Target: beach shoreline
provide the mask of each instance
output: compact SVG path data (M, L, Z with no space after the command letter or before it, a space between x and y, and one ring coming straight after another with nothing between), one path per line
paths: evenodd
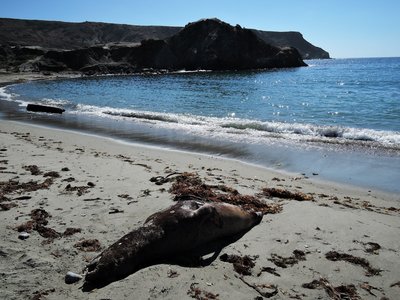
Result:
M193 292L218 294L217 299L255 299L262 292L274 299L327 297L326 281L333 287L353 285L356 292L362 299L377 299L373 296L395 299L399 292L400 268L400 243L397 238L399 231L400 202L397 195L320 181L297 174L285 173L217 157L122 143L110 139L61 130L33 126L23 123L0 120L1 182L34 182L40 184L52 177L52 185L29 191L21 189L6 193L1 204L10 204L8 210L1 210L1 293L5 299L31 298L38 294L44 299L97 299L102 298L123 299L134 292L138 299L190 299ZM168 192L171 182L159 187L149 180L155 176L165 176L175 172L187 172L195 174L210 186L226 185L245 195L258 195L263 202L282 205L282 212L265 215L262 222L239 240L223 249L221 253L252 256L255 264L250 275L243 276L236 273L232 265L217 258L211 265L199 269L166 264L150 266L105 287L88 293L81 291L82 281L69 285L63 283L67 271L80 272L88 261L101 251L85 252L75 246L82 240L97 239L103 249L125 234L141 225L148 216L173 204L172 195ZM67 236L58 236L53 239L45 238L33 229L27 240L19 240L16 227L30 220L30 215L34 209L42 209L50 214L48 227L60 233L69 228L79 228L80 232ZM276 197L260 196L264 188L274 188L313 196L314 201L301 201ZM364 259L379 273L371 274L363 266L345 261L330 261L326 254L333 251ZM288 258L296 251L305 255L300 260L284 268L276 261L277 257ZM314 281L314 288L306 284Z
M99 107L90 108L86 111L75 110L75 108L65 107L66 111L62 116L54 115L26 113L23 106L29 103L29 97L13 101L0 101L0 108L3 119L20 121L28 124L68 130L108 137L134 144L138 143L152 146L221 156L273 169L303 174L307 176L373 190L379 190L391 193L400 193L400 188L398 184L399 178L400 154L397 148L391 149L372 142L352 141L345 138L331 139L318 139L314 141L312 137L295 134L287 138L280 135L275 136L273 132L256 132L262 135L260 139L247 136L252 130L235 130L227 135L222 127L192 126L180 121L180 115L173 116L178 119L176 127L173 123L157 121L158 114L153 121L152 115L147 119L149 112L144 112L145 116L141 116L142 111L134 112L134 118L110 116ZM24 74L0 74L0 82L13 82L35 80L49 80L75 78L78 74L59 74L55 73L51 75L22 73ZM4 95L5 99L13 99L12 86Z
M77 72L68 72L64 73L60 72L54 73L50 73L46 74L37 72L33 73L27 72L21 72L17 73L0 71L0 88L11 84L29 82L29 81L48 80L53 80L71 78L77 78L82 77L82 74Z

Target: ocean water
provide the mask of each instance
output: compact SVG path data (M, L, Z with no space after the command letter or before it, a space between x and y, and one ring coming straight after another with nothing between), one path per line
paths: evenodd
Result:
M182 72L160 75L107 76L53 81L40 81L8 86L0 89L0 99L16 104L19 108L7 110L3 100L3 117L39 122L58 127L76 129L105 135L131 142L152 144L163 147L201 152L235 158L265 166L298 172L320 174L322 178L330 179L392 191L400 191L400 130L400 58L308 60L308 67L279 70L239 72ZM67 111L61 116L23 113L25 104L34 102L63 107Z

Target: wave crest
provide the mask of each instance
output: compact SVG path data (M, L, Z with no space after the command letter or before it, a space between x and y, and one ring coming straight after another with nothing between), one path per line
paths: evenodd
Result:
M99 116L115 118L121 118L132 121L150 123L165 128L181 130L195 134L216 136L220 137L242 139L247 138L254 142L262 142L263 138L274 137L280 137L291 140L298 140L317 142L339 142L343 143L366 142L373 142L379 146L400 149L400 132L390 131L382 131L370 129L345 127L341 126L326 126L310 124L275 122L266 122L235 118L223 118L199 116L192 115L133 110L127 109L117 109L108 107L102 108L94 106L84 105L78 105L78 109L84 113L95 114Z
M372 142L375 147L380 147L400 150L400 132L347 127L341 126L327 126L311 124L276 122L268 122L230 117L223 118L199 116L187 114L181 114L160 112L144 111L129 109L118 109L110 107L100 107L91 105L79 104L74 104L67 100L59 99L42 99L36 103L67 108L67 113L95 115L99 117L107 117L134 121L144 123L149 123L164 128L176 130L182 130L196 135L211 136L221 138L242 140L246 139L250 142L258 143L267 142L265 138L282 138L290 140L310 142L333 143L349 144L356 143L365 143L370 146ZM5 87L0 87L0 99L3 100L19 102L20 106L26 106L29 102L19 99L18 95L9 92Z

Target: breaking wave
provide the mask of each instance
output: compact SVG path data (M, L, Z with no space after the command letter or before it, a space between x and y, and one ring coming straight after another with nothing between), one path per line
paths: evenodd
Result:
M18 103L20 107L25 107L30 103L34 102L41 105L55 106L60 108L75 109L76 105L70 101L69 100L61 99L44 98L37 101L31 101L25 100L20 97L20 95L13 93L7 91L6 87L0 87L0 100L2 100L14 102Z
M166 128L188 132L199 135L204 135L218 137L223 137L229 139L242 140L246 139L250 142L259 143L268 138L282 138L297 141L329 143L345 144L360 143L367 145L373 145L378 147L400 149L400 132L338 126L326 126L310 124L275 122L267 122L236 118L229 117L223 118L199 116L187 114L180 114L133 110L127 109L118 109L107 107L99 107L88 105L77 105L77 109L76 113L88 114L134 122L145 123L162 128Z
M67 110L66 114L80 114L111 118L128 122L134 122L171 130L179 130L183 132L201 136L213 137L236 141L245 141L251 143L267 143L274 139L281 139L306 143L315 143L352 145L354 144L385 149L391 149L400 150L400 132L396 131L380 130L339 126L331 126L311 124L270 121L272 122L230 117L214 117L163 112L158 112L129 109L121 109L82 104L76 104L70 101L62 99L49 99L45 98L34 102L40 104L60 107ZM25 107L29 102L10 92L4 87L0 87L0 100L17 102L20 107Z

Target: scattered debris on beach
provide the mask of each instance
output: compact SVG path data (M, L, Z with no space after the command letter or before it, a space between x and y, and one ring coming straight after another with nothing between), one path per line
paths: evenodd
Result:
M371 203L369 201L361 200L357 198L352 198L347 196L341 201L335 196L330 198L333 200L333 203L342 206L346 208L357 209L361 209L378 213L385 214L393 214L400 213L400 208L390 207L378 206Z
M273 253L271 254L271 258L267 260L272 262L277 266L283 268L287 268L288 266L292 266L300 261L305 261L306 259L306 253L300 250L294 250L292 256L288 257L283 257L277 254Z
M12 199L14 200L29 200L33 197L29 196L22 196L18 197Z
M48 189L53 183L53 179L51 178L46 178L43 182L39 183L36 181L30 181L21 183L17 180L11 180L0 182L0 199L4 196L9 194L16 193L20 194L30 192L36 191L42 189Z
M48 212L43 209L33 209L30 214L31 219L24 223L16 227L17 232L25 232L30 233L33 231L37 231L40 235L48 240L48 242L52 242L53 240L62 236L61 234L53 229L45 226L48 224L48 220L46 220L52 216Z
M70 228L70 227L66 229L63 234L64 237L69 236L71 236L77 233L79 233L83 230L80 228Z
M358 243L364 246L364 250L366 253L373 254L379 254L379 249L380 251L381 247L378 243L374 242L363 242L355 240L353 240L354 243Z
M53 183L53 178L46 178L43 182L34 181L22 182L18 181L20 180L11 179L7 181L0 181L0 208L2 211L6 211L18 206L15 202L10 202L10 200L7 196L15 194L22 195L11 200L28 200L32 197L27 195L23 195L21 194L32 192L43 189L48 189ZM24 167L33 174L41 174L37 166L31 164L31 166ZM9 203L3 203L7 201Z
M156 176L151 178L150 181L153 182L157 185L162 185L166 183L174 180L175 178L171 176L181 175L182 173L178 172L173 172L165 176ZM190 174L188 173L184 173L185 174Z
M331 299L338 300L344 299L355 300L360 299L359 295L358 295L356 287L352 284L348 285L342 285L335 287L326 279L325 278L321 278L318 280L313 280L313 281L309 283L305 283L301 286L304 288L311 289L324 289L325 291Z
M224 262L228 262L233 264L234 269L238 274L243 275L251 275L252 273L252 269L255 265L254 261L255 261L257 257L251 257L247 255L243 256L235 255L234 254L230 255L225 253L220 256L220 260Z
M383 292L383 289L372 286L367 282L364 282L360 284L360 288L364 289L365 290L371 295L375 296L376 298L376 295L371 291L376 290L382 292Z
M215 299L215 300L219 299L219 294L213 294L213 293L202 290L198 287L197 288L198 283L193 283L190 285L190 289L188 290L187 295L194 299L201 300Z
M220 261L232 263L235 271L239 274L238 276L234 275L238 278L249 287L253 289L263 297L269 298L272 297L278 293L278 286L271 284L255 284L251 283L244 278L244 276L252 275L252 270L255 265L254 261L259 257L255 256L252 257L248 255L241 256L237 255L230 255L226 253L220 256ZM273 268L268 268L274 275L279 276ZM262 272L268 269L264 267L257 276L258 278Z
M17 204L13 202L9 202L9 203L0 203L0 210L6 211L9 210L14 207L18 206ZM1 199L0 201L1 202Z
M262 191L265 196L273 198L274 197L284 199L291 199L299 201L313 201L314 199L312 195L303 193L301 192L292 192L288 190L277 188L263 188Z
M50 171L45 173L44 172L43 177L47 177L58 178L60 177L60 174L58 172L54 171Z
M58 232L55 230L46 226L48 223L48 218L52 217L48 212L43 209L33 209L30 214L31 219L22 224L18 225L15 229L21 233L25 232L29 234L34 231L38 232L41 236L47 239L44 243L51 243L55 239L62 237L70 236L76 233L81 232L81 228L68 228L62 233Z
M63 181L61 182L71 182L75 181L75 178L73 177L69 177L61 180Z
M368 261L364 258L356 257L352 255L344 253L340 253L335 251L331 251L327 253L326 252L325 256L328 260L333 261L344 261L363 267L366 271L366 276L371 276L378 275L383 271L372 267Z
M82 251L87 252L96 252L100 250L101 249L101 245L99 241L96 239L84 239L86 240L82 240L74 244L74 247Z
M49 218L50 214L46 211L43 209L33 209L30 214L31 220L28 221L16 227L16 228L18 232L22 232L24 231L29 233L36 229L40 226L44 226L48 224L47 218Z
M65 191L68 193L77 192L77 196L81 196L89 191L87 190L96 186L92 183L90 181L87 185L83 186L73 186L70 184L69 184L65 187Z
M394 286L400 287L400 281L396 282L390 285L390 287L396 287Z
M51 228L44 226L39 226L35 228L37 229L36 230L42 237L46 238L48 243L51 243L53 240L62 236L62 234Z
M116 208L110 208L110 211L107 213L111 214L124 213L124 210L123 210Z
M32 174L30 175L34 175L34 176L42 174L42 173L38 167L37 165L30 165L22 167L27 171L28 171Z
M239 277L239 279L249 287L253 289L263 297L268 298L270 298L278 294L278 286L271 284L253 284L249 282L242 276ZM255 299L259 299L258 297Z
M54 293L56 290L57 289L54 288L50 289L42 291L35 291L30 299L31 300L41 300L46 298L47 295L48 297L50 293Z
M265 272L269 273L278 277L282 276L278 273L277 273L275 268L269 267L262 267L260 271L257 275L257 277L261 276L262 273Z
M168 278L175 278L179 276L180 274L175 270L169 269L167 275Z
M195 200L199 200L213 202L224 202L239 206L247 210L252 210L261 212L264 214L273 214L281 212L282 208L281 204L271 203L267 203L258 198L257 196L245 195L240 194L236 189L223 185L209 185L203 182L197 174L184 172L186 173L173 173L168 175L163 179L154 176L152 182L169 182L173 181L173 183L169 190L170 193L174 195L174 201ZM176 175L173 177L169 175Z

